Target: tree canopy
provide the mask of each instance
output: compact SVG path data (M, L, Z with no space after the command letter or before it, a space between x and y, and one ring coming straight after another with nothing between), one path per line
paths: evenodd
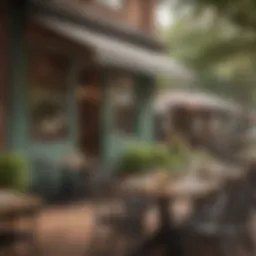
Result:
M178 0L175 1L171 0L164 0L167 1L172 2L178 7L186 5L194 6L197 10L201 10L207 8L211 8L217 11L221 16L226 18L232 22L240 26L249 30L256 31L256 17L255 13L256 9L256 0L234 0L230 1L224 0Z
M209 90L225 96L233 98L249 106L254 105L256 92L254 85L256 81L255 69L256 67L256 33L242 28L232 23L229 19L222 17L212 8L207 8L195 17L192 12L188 12L177 19L174 25L170 30L166 32L166 37L168 41L171 56L183 61L196 71L198 75L197 85L205 90Z

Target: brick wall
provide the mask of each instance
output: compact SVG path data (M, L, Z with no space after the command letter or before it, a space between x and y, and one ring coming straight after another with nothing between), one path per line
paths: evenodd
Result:
M156 0L150 0L144 1L142 0L142 11L143 9L142 28L144 29L150 33L153 34L155 33L156 23L155 11L156 5L157 5Z
M155 33L155 22L154 9L156 8L157 0L126 0L124 7L118 10L112 9L106 5L96 2L96 0L81 0L75 3L83 6L84 8L88 9L93 13L95 13L102 17L104 16L107 20L110 20L119 22L122 24L127 25L133 28L138 29L149 34L154 35Z

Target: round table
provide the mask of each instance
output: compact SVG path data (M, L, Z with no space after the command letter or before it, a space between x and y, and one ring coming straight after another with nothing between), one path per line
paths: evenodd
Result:
M165 242L170 245L172 253L175 255L181 255L182 245L178 245L180 232L179 227L173 216L173 212L170 212L170 205L173 205L175 201L187 199L188 200L196 201L201 198L204 198L221 188L222 183L218 181L213 182L189 175L184 174L173 176L167 173L156 173L158 172L145 175L137 175L131 176L118 180L116 187L119 195L129 195L138 198L146 198L155 199L156 204L159 214L159 218L160 224L158 230L132 255L147 255L146 253L151 250L164 239L167 237L166 234L168 232L168 237L172 237L171 241Z

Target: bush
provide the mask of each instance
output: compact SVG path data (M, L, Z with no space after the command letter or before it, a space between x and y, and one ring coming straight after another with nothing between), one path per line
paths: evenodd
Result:
M140 171L143 171L149 163L150 159L150 149L146 147L142 146L140 147L131 147L127 149L123 156L121 160L120 166L120 170L123 172L127 172L132 173Z
M26 187L28 168L26 160L22 157L15 154L11 154L9 153L1 156L0 157L0 187L2 188L6 188L18 190L24 190Z
M165 167L169 164L169 160L170 156L169 152L167 148L161 145L153 145L151 151L150 159L149 160L151 164L151 166L156 167Z
M183 163L185 162L185 156L184 152L170 151L167 147L160 145L140 144L129 148L126 150L120 163L119 170L122 174L127 173L131 174L136 173L146 172L155 168L163 168L173 171L177 168Z

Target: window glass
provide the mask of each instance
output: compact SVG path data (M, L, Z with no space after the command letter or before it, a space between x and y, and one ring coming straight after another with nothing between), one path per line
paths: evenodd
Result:
M111 100L113 105L114 117L114 128L118 133L125 134L134 134L136 131L136 124L137 118L136 107L136 103L135 86L134 79L132 76L121 74L111 77Z
M96 0L96 2L97 2L104 5L114 9L122 9L124 6L125 0Z
M28 95L29 99L30 129L31 136L35 140L55 140L64 139L67 135L68 131L67 96L66 80L69 67L69 60L64 56L46 51L41 51L32 51L30 55L29 78L29 91Z

